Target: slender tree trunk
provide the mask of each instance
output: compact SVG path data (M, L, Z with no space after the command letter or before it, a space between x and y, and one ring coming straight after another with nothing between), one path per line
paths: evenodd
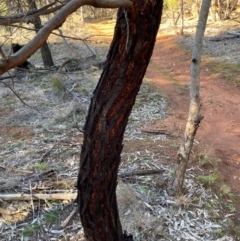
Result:
M80 164L77 186L79 191L78 193L79 211L86 238L89 241L123 241L124 237L119 217L116 197L117 175L121 159L120 155L123 147L123 138L126 125L147 67L151 57L160 22L163 3L162 0L154 1L134 0L134 5L138 14L137 19L133 20L129 13L126 19L124 9L119 9L114 37L107 58L106 64L97 86L94 92L90 107L84 128L84 140L81 153Z
M180 34L183 35L184 33L184 0L180 0L180 6L181 20L181 25Z
M53 60L52 57L51 52L48 45L46 41L45 41L41 47L41 54L43 62L45 68L49 68L53 66L54 66ZM36 32L37 33L42 26L41 24L41 20L39 16L37 16L33 24ZM30 9L34 8L37 9L37 7L35 1L36 0L28 0L29 7Z
M212 22L216 22L216 7L217 9L216 3L217 5L216 0L212 0L211 9L211 16Z
M222 20L222 13L223 5L222 0L218 0L218 12L219 20Z
M177 157L177 165L172 185L170 188L170 191L172 194L179 195L182 193L182 189L186 170L195 135L200 122L203 117L199 114L200 110L200 91L199 93L200 85L200 72L201 56L204 33L206 26L209 9L211 4L211 0L203 0L201 8L196 32L194 45L193 49L191 67L190 90L190 105L188 117L185 132L183 141L179 149Z

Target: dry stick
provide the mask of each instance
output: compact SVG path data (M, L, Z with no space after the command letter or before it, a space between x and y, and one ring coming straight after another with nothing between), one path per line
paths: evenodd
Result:
M0 168L1 168L8 171L13 172L18 172L28 174L32 174L32 171L23 170L9 167L5 167L1 165L0 164Z
M57 29L59 32L59 37L60 35L66 47L70 49L71 48L66 40L66 38L64 37L61 29Z
M42 155L39 161L40 162L44 161L42 160L44 159L48 156L49 156L51 151L52 151L55 146L56 142L56 141L55 139L53 146Z
M2 80L16 77L15 75L10 75L12 76L6 76L0 77L0 83L1 81Z
M74 40L78 40L87 42L91 42L91 40L88 40L91 38L96 36L100 36L98 35L90 35L90 36L85 38L81 38L73 37L69 36L56 33L53 31L52 30L51 34L62 37ZM29 27L20 26L12 24L13 25L8 25L12 27L17 27L28 30L35 31L40 29L29 28ZM103 36L105 36L104 34Z
M53 170L48 170L48 171L38 174L34 174L30 176L25 178L24 181L31 180L32 182L34 181L38 181L45 176L48 176L53 174L56 172Z
M34 221L35 215L35 208L34 207L33 196L31 183L29 180L30 188L31 201L32 211L32 215Z
M1 194L0 192L0 200L40 200L38 199L47 200L67 200L71 199L73 200L77 198L77 193L62 193L42 194L22 194L24 193L16 194ZM118 174L118 177L123 178L134 176L142 176L156 174L164 172L164 170L158 170L154 169L156 170L146 170L132 171ZM53 189L52 192L54 191Z
M4 82L0 80L0 83L4 84L7 88L9 88L20 101L21 103L22 101L23 105L25 105L32 109L37 110L35 111L40 111L38 109L29 105L23 100L21 98L18 94L11 86Z
M28 194L19 193L17 194L0 194L0 199L7 201L8 200L32 200L30 199L36 200L40 200L38 199L45 200L68 200L72 199L73 200L77 198L77 194L76 192L74 193L63 193L45 194L32 194L34 195Z
M77 212L78 208L79 207L75 207L68 217L62 222L61 227L64 228L66 227L69 222L75 214Z
M162 170L158 170L154 169L156 170L146 170L132 171L123 173L119 173L118 176L118 177L122 178L134 176L142 176L155 174L162 173L165 171L161 169Z
M173 135L170 133L166 130L141 130L142 133L153 134L169 135Z

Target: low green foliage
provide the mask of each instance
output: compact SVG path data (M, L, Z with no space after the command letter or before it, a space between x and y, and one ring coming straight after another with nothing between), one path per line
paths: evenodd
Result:
M238 64L223 62L215 62L211 61L206 64L210 69L220 77L227 80L229 83L235 86L240 87L240 77L239 79L240 73L240 67Z
M207 151L202 151L201 153L200 151L194 159L202 165L211 164L212 166L213 162L213 159L209 154Z
M41 170L47 169L46 168L48 164L47 162L39 162L41 163L37 163L36 167Z
M229 199L234 199L234 193L232 191L231 187L227 186L229 185L223 184L220 188L220 194L222 197L231 198Z
M22 234L23 236L23 240L25 241L30 240L30 239L40 228L40 224L38 223L34 223L36 224L33 224L29 226L24 229Z
M49 223L51 224L56 222L60 215L55 209L54 211L52 211L46 214L44 218L45 223Z
M203 207L208 210L211 210L212 209L212 205L208 202L204 202Z
M206 186L210 186L216 182L216 180L218 180L220 175L218 171L213 171L215 172L208 174L210 175L200 175L196 177L196 180L202 183Z
M31 238L41 229L42 225L47 224L52 224L56 222L60 216L59 212L55 210L48 212L45 216L43 220L38 223L33 224L25 228L22 233L24 241L32 240Z
M52 91L53 89L54 94L61 98L65 98L67 93L66 90L66 89L63 82L60 78L59 76L55 75L53 75L51 81L52 87Z
M222 229L218 229L214 231L214 236L219 239L223 237L226 233L226 230Z
M229 209L230 212L235 212L236 210L236 208L233 203L230 203L225 206Z

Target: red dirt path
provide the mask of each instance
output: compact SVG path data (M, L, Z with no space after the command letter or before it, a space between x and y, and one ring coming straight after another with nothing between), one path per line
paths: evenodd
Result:
M198 151L205 151L211 155L215 156L218 161L218 167L222 174L226 183L230 185L239 197L240 191L240 148L239 144L240 138L240 89L229 85L225 80L220 79L208 71L205 66L201 71L201 102L202 104L201 113L204 117L197 132ZM172 36L164 36L157 39L154 52L149 66L147 72L146 77L152 80L163 94L169 99L169 117L162 121L157 122L158 128L167 128L173 132L175 131L183 134L184 129L188 112L189 101L188 92L191 57L191 53L186 53L186 51L180 49L176 42L176 39Z

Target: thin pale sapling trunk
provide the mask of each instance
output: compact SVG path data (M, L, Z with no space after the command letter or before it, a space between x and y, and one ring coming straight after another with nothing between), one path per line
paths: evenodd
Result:
M186 170L194 140L199 124L203 118L199 113L200 111L200 82L200 72L201 56L203 39L207 21L209 9L211 4L211 0L203 0L201 7L200 14L196 31L192 56L191 68L190 85L190 105L188 117L183 140L181 145L178 151L177 158L177 165L173 179L170 189L171 194L178 195L182 194L182 189Z

